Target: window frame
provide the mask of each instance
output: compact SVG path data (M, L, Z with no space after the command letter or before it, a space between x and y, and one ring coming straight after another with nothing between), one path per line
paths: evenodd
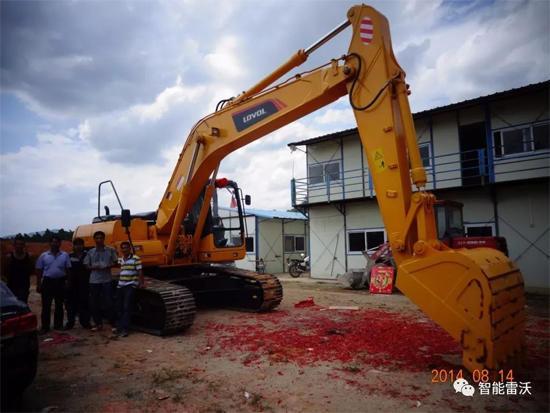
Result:
M306 243L306 239L305 235L301 234L284 234L283 239L283 251L286 255L286 253L290 254L295 253L305 253L307 248ZM293 237L293 251L287 251L286 248L286 238L288 237ZM303 250L297 250L296 247L296 238L303 238L303 242L304 248Z
M363 233L364 235L365 244L366 250L369 250L367 239L367 233L376 232L383 232L384 236L384 243L388 241L386 229L380 226L379 228L354 229L347 230L347 255L362 255L362 251L351 251L350 248L351 247L350 243L349 234L352 233Z
M465 237L469 238L468 233L468 229L471 228L490 227L491 229L492 235L489 236L496 236L496 226L494 222L479 222L477 223L464 223L464 227Z
M314 164L308 165L308 173L307 180L308 186L319 186L324 185L325 181L324 178L324 174L325 172L323 164L319 164L318 163ZM310 168L312 167L321 167L322 169L322 174L320 175L315 175L314 177L316 178L321 178L320 182L311 183L310 180L311 180L313 176L310 173Z
M493 156L497 162L508 157L519 156L523 154L530 154L532 153L548 151L548 149L535 149L535 144L533 128L538 126L550 124L550 120L546 120L528 124L524 124L500 128L492 130ZM516 130L528 130L528 139L523 141L524 151L516 153L505 154L505 147L503 139L503 134L509 131L514 131ZM496 134L500 132L500 139L501 143L500 148L501 154L497 155Z
M322 162L308 164L307 177L308 187L314 187L325 186L327 183L327 178L326 180L327 174L326 167L334 164L338 164L338 172L339 178L336 180L332 180L329 182L341 182L343 174L342 162L341 158L336 160L333 160ZM313 167L318 167L318 166L322 167L323 172L321 176L322 179L321 182L314 183L310 183L311 176L310 173L310 168Z
M538 122L531 125L531 134L533 150L535 152L540 152L549 151L550 149L550 148L542 149L536 149L535 146L535 140L534 131L533 129L538 126L542 126L546 125L550 126L550 121L544 121L542 122ZM549 135L549 139L550 141L550 137Z
M422 165L425 169L429 170L433 169L433 160L432 147L431 142L423 142L425 143L420 143L418 144L419 152L420 154L420 149L426 147L428 148L428 153L429 153L428 157L429 165L427 166ZM421 161L422 161L426 158L421 157Z
M250 236L246 236L245 234L245 248L246 254L256 253L255 252L255 237L254 235ZM252 250L250 251L246 248L248 247L247 242L248 239L252 239Z
M338 165L338 178L334 180L332 178L329 183L330 185L330 182L341 182L342 180L342 175L343 173L342 168L341 161L332 162L331 160L331 162L327 162L324 166L323 171L324 169L324 175L325 183L327 183L327 177L331 175L327 172L327 167L331 165Z
M241 236L237 237L238 236L230 236L230 239L228 239L228 243L227 248L236 247L242 247L243 245L243 238L241 233ZM234 243L234 239L235 240L238 239L241 241L241 244L238 244ZM231 230L227 230L229 231L229 234L231 234Z

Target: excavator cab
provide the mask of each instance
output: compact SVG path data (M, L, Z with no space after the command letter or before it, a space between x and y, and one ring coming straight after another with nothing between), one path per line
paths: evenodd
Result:
M244 248L244 240L246 235L246 231L244 217L244 209L241 191L236 182L223 178L214 180L214 192L207 207L201 234L201 245L198 251L201 257L201 251L209 251L204 255L206 259L216 254L218 250L230 249L234 252ZM207 199L206 192L211 183L210 180L195 201L190 210L183 220L183 229L185 234L195 234L197 228L199 224L205 201ZM219 213L219 199L226 199L229 194L230 202L230 206L235 210L230 212L228 217L221 217ZM175 252L176 259L186 255L185 249L182 244L182 248L177 248Z
M466 237L463 221L463 204L458 202L446 200L437 200L434 206L435 217L438 234L438 238L447 245L449 245L447 240L456 237Z
M216 190L211 201L211 213L212 219L210 227L214 238L214 245L216 248L241 247L244 245L244 238L246 235L246 231L244 219L244 210L243 201L240 190L236 182L224 178L216 180L215 184ZM219 200L221 196L222 200L227 193L230 198L230 207L236 211L231 211L228 219L223 219L219 214ZM208 223L204 225L207 228Z
M466 231L463 220L463 204L459 202L447 200L437 200L434 206L434 212L439 240L448 247L456 249L461 248L472 249L484 247L498 250L508 256L508 251L506 238L492 235L491 227L487 227L473 228L478 231Z

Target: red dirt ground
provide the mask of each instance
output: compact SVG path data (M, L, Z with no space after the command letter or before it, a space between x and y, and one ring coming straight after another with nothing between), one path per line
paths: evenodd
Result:
M50 248L49 243L26 243L26 250L31 254L32 254L36 257L40 256L44 252L48 251ZM3 240L0 244L0 256L2 257L6 256L9 252L13 251L13 242L9 240ZM61 250L71 254L72 251L72 242L66 241L62 241Z
M78 326L71 331L40 336L41 345L38 375L23 397L8 410L39 412L50 406L58 406L53 412L99 411L176 412L291 411L346 412L368 411L377 412L502 412L549 411L549 365L550 339L548 313L549 297L527 296L527 362L524 369L514 373L516 381L531 382L532 395L501 395L481 396L477 388L473 398L454 391L450 382L432 383L433 369L460 369L460 348L451 338L403 295L380 296L363 291L352 291L322 282L283 279L285 297L279 310L264 314L246 314L216 309L202 309L197 314L195 324L185 333L163 338L134 332L129 337L117 339L108 331L92 333ZM40 312L40 297L31 288L30 305L38 316ZM327 310L332 305L360 307L358 311ZM48 244L35 244L31 250L37 254L48 250ZM313 296L314 305L305 307L294 305ZM464 377L471 382L472 375L465 371ZM63 249L68 253L71 247L64 244Z

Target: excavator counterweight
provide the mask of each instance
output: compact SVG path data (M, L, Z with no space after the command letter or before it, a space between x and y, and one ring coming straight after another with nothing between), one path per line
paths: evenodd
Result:
M241 224L236 236L227 236L211 207L219 164L227 155L248 144L347 95L354 113L394 259L398 267L397 287L462 345L464 366L471 370L484 369L495 371L519 364L525 349L524 328L524 293L523 278L516 264L499 251L484 248L451 250L438 239L434 215L435 197L424 190L427 180L420 156L408 96L411 92L405 80L405 72L399 65L393 53L388 20L372 7L361 5L349 9L346 21L308 48L297 52L285 63L241 95L220 102L215 112L198 121L189 134L157 211L133 218L133 243L150 275L165 283L188 287L195 297L207 296L226 306L255 311L264 311L276 307L282 299L282 288L275 277L213 264L245 258L243 215L237 185L233 185ZM348 53L320 67L295 76L276 85L271 84L306 61L309 55L349 25L353 29ZM107 233L107 243L116 247L128 239L118 217L111 217L108 221L76 228L75 237L83 237L91 247L93 231L100 228ZM178 314L180 325L189 325L195 310L187 290L173 292L186 299L187 305ZM168 295L159 283L157 294L172 305L179 302L175 295ZM163 305L159 298L151 297L151 302L159 308Z

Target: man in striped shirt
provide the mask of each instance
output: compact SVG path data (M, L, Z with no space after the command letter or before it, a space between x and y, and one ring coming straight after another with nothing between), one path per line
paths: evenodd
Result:
M123 338L128 336L127 330L129 325L134 303L136 288L145 288L141 262L141 258L131 252L131 246L129 242L121 242L121 248L122 256L120 259L120 268L121 266L120 276L117 288L117 297L119 321L119 327L112 330Z

